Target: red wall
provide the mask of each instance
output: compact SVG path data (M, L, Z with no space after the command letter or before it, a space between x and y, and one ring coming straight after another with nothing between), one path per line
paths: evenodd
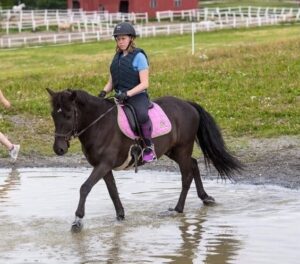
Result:
M183 4L179 7L175 7L174 0L157 0L157 7L154 9L150 7L150 0L128 0L129 4L129 12L148 12L149 17L155 17L155 11L176 10L180 10L193 9L198 8L198 0L181 0ZM103 5L105 9L109 12L119 12L119 6L120 0L79 0L81 8L85 11L90 11L99 10L99 5ZM72 4L73 0L68 0L68 8L72 9Z
M179 7L175 7L174 2L174 0L157 0L157 6L154 10L154 8L150 8L150 0L140 1L142 0L134 0L132 4L133 11L131 12L148 12L149 17L155 17L156 13L156 11L177 10L195 9L198 8L198 0L181 0L183 4Z

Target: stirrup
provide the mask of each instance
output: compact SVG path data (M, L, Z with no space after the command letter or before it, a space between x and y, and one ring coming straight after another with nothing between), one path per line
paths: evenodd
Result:
M149 163L157 160L156 154L154 150L154 146L152 144L151 147L147 147L143 149L142 154L142 159L145 163Z

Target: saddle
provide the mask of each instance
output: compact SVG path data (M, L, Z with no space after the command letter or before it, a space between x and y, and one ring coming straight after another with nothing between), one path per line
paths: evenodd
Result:
M140 138L142 134L140 130L140 127L137 121L136 115L134 110L132 106L128 104L122 105L117 104L118 114L118 123L119 127L123 134L130 138L134 140ZM170 133L172 127L169 119L165 113L159 105L153 102L149 106L149 111L148 113L152 123L152 133L151 137L154 138Z
M128 169L135 165L135 172L137 172L137 167L142 164L141 157L143 147L142 138L142 132L139 125L134 108L128 104L123 105L117 104L118 114L117 118L119 127L122 133L126 136L135 141L135 143L130 147L127 160L120 166L113 170L119 170ZM170 132L172 127L169 119L165 113L159 105L155 103L151 102L149 106L149 111L148 113L152 123L152 133L151 137L154 138L164 135Z

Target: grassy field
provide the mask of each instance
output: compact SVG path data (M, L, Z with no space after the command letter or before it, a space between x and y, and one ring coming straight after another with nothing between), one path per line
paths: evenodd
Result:
M149 91L153 99L165 95L172 95L200 103L213 115L227 137L270 137L284 135L298 135L300 130L300 30L300 26L279 26L262 28L198 33L196 37L196 55L191 55L191 35L139 39L137 43L147 51L151 66L151 87ZM107 80L109 63L114 53L114 43L110 41L97 43L8 50L0 50L0 77L1 89L12 102L13 108L2 111L0 130L5 133L15 142L21 142L23 154L52 154L53 129L46 87L58 90L69 88L78 88L83 89L95 95L99 93ZM79 150L78 142L72 149L73 153ZM1 155L6 152L1 147Z

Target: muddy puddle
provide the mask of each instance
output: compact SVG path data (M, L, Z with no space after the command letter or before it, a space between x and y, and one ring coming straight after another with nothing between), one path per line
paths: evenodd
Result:
M0 263L176 263L180 264L197 263L217 264L228 263L263 263L290 263L299 263L300 255L300 191L271 186L260 186L236 184L222 181L204 181L205 190L217 200L217 206L205 208L197 197L194 184L188 195L184 214L172 214L166 210L176 205L181 186L180 176L176 173L149 171L114 173L122 202L125 209L126 220L122 222L115 221L115 211L103 181L97 184L90 193L86 205L86 214L83 232L73 235L70 230L79 197L79 188L90 173L90 169L54 168L26 168L17 170L0 169Z

